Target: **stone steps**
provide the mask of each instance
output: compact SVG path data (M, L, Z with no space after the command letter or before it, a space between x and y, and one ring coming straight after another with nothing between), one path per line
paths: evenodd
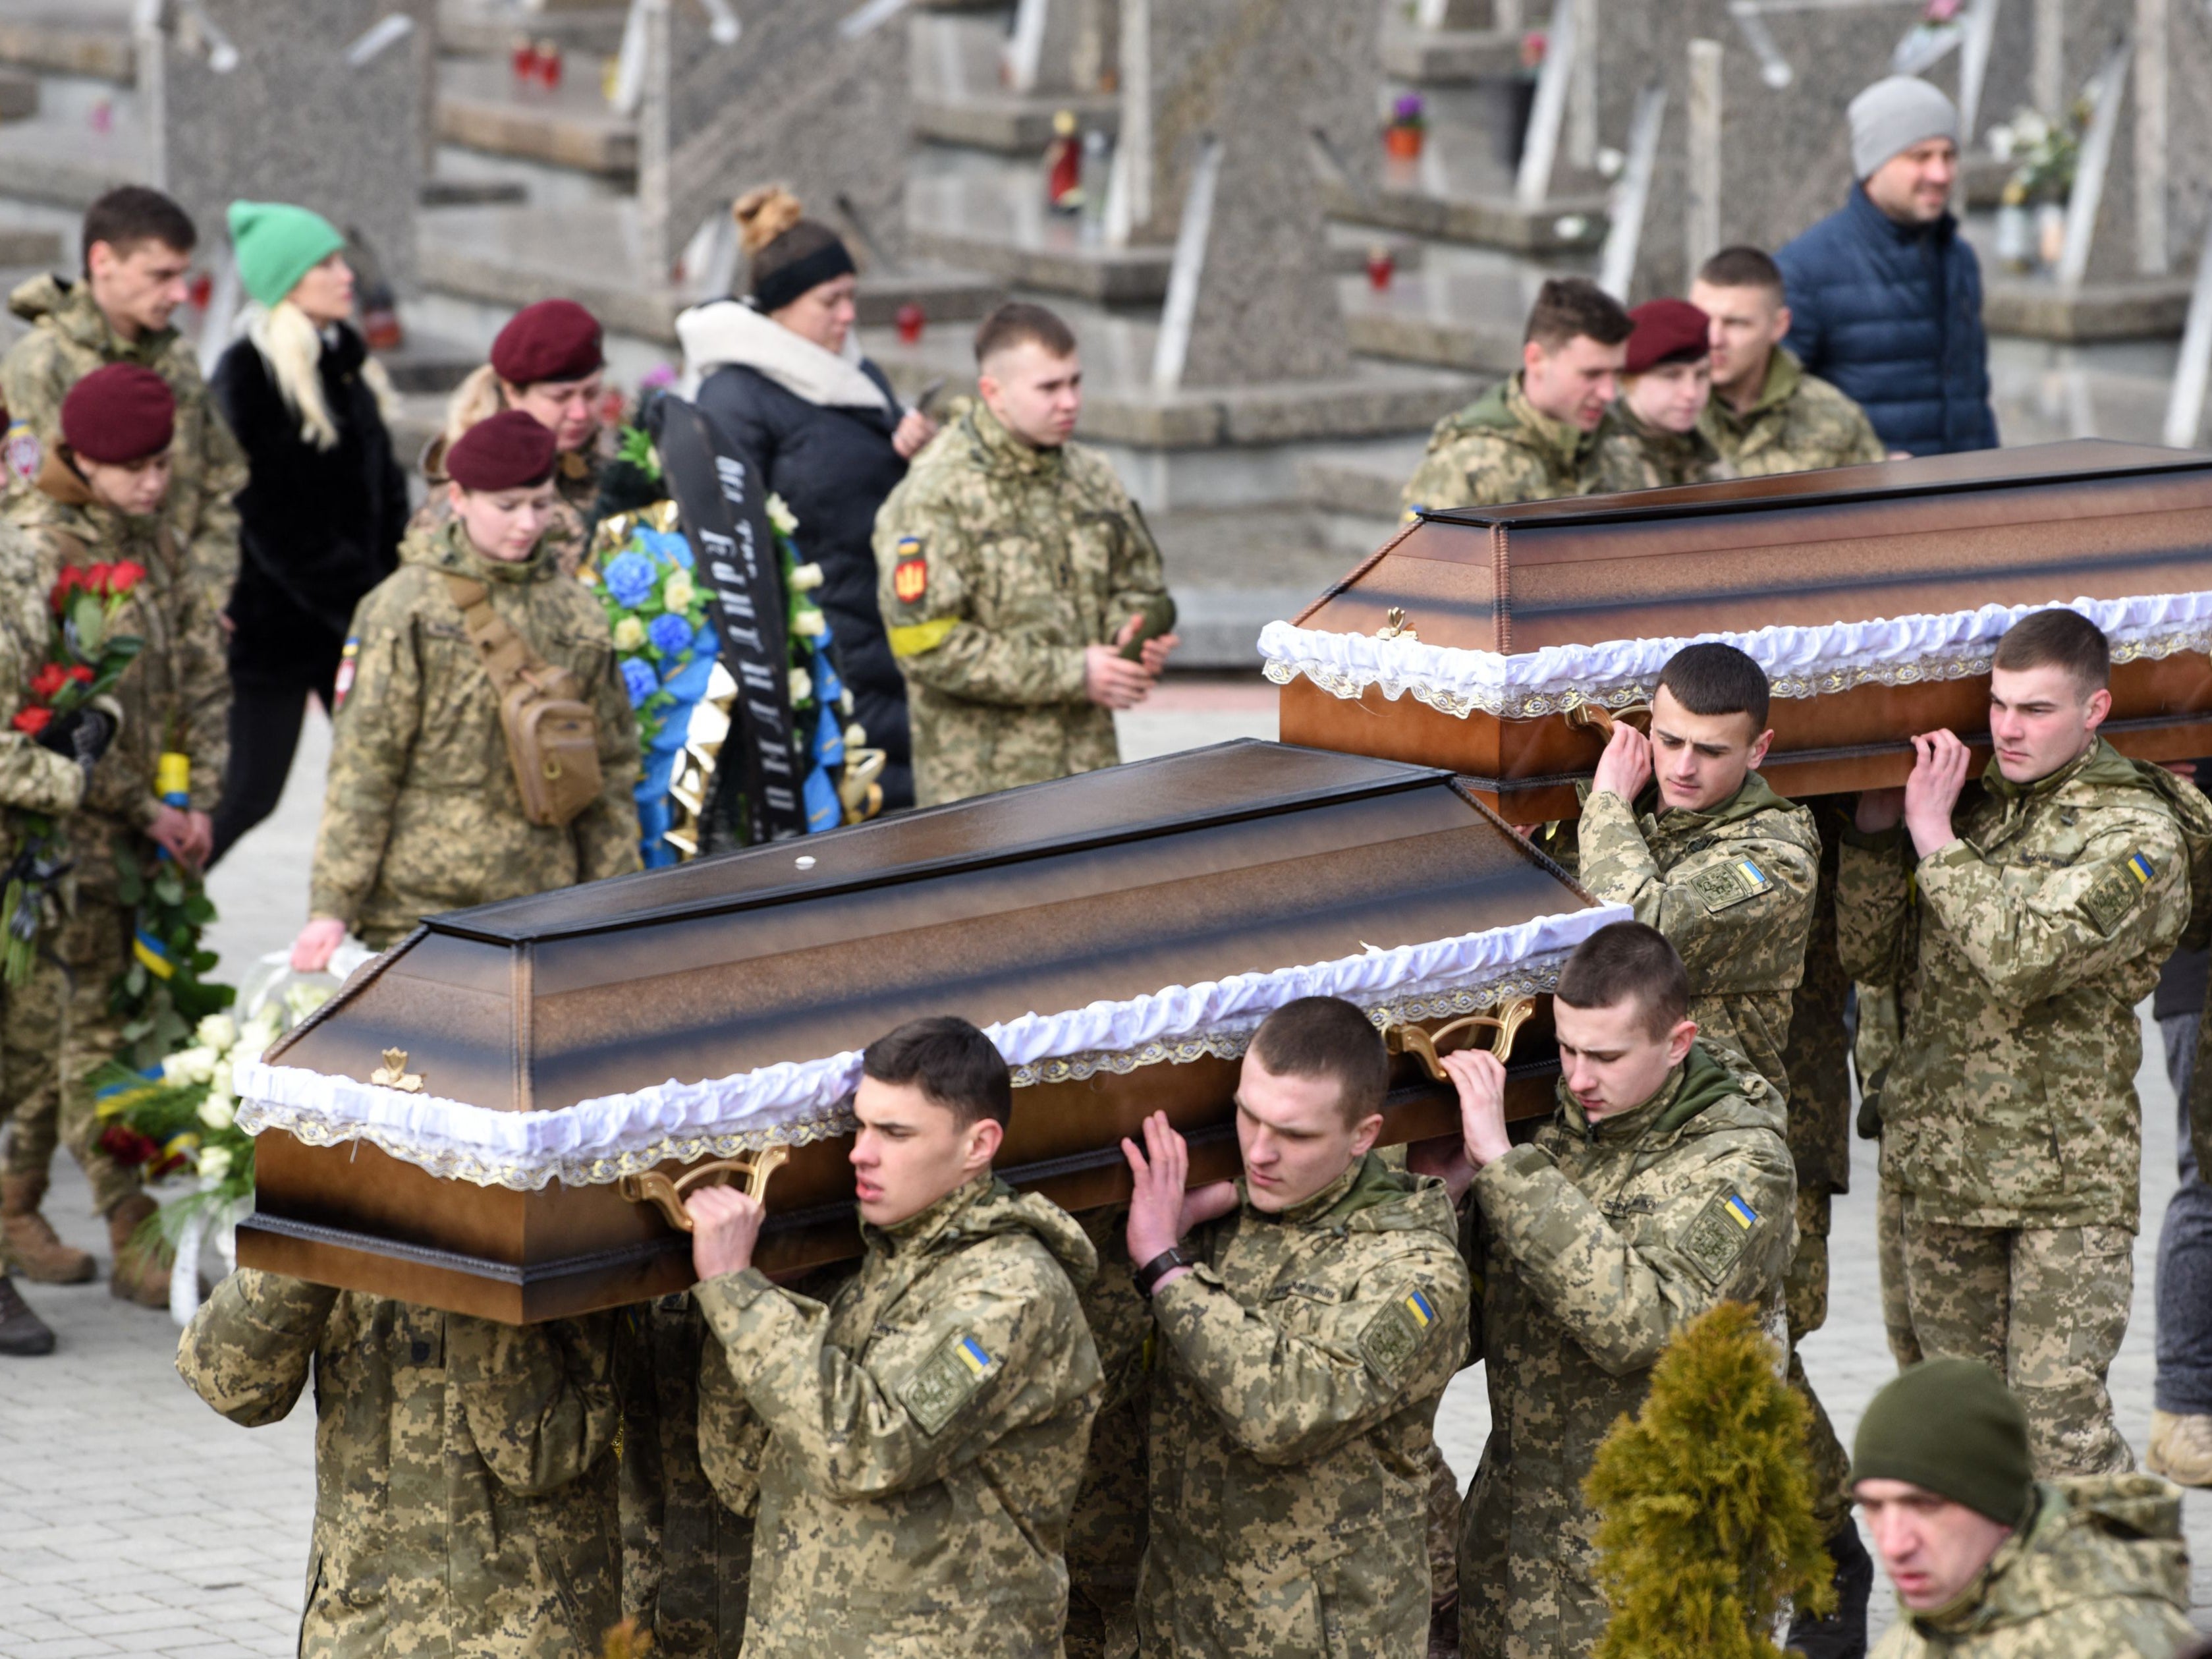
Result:
M556 88L518 84L505 58L447 58L440 62L437 121L440 139L463 147L617 180L634 179L637 165L638 136L636 122L608 108L600 88L605 58L580 52L566 59L562 83Z
M135 61L129 0L76 0L65 4L52 0L12 0L0 12L0 62L42 74L90 76L126 84L135 77Z
M558 42L566 52L610 55L617 51L628 15L627 4L590 0L581 4L561 3L524 14L500 0L441 0L438 20L440 46L447 52L506 57L519 35Z
M1429 30L1386 23L1380 45L1385 73L1422 87L1466 85L1487 77L1515 76L1522 71L1522 32L1497 30Z
M1041 156L1053 137L1053 118L1062 109L1073 111L1081 131L1101 131L1111 137L1119 130L1119 101L1107 98L1019 94L994 89L987 92L917 92L913 100L913 125L917 139L1011 155Z

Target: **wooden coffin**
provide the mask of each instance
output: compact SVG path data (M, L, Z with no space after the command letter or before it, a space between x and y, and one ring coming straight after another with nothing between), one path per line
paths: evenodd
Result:
M1901 783L1911 766L1910 735L1946 726L1986 748L1987 665L2008 609L2087 601L2116 643L2110 738L2131 756L2164 761L2212 752L2212 455L2086 441L1668 489L1427 514L1413 521L1292 623L1271 624L1261 641L1269 677L1280 685L1284 741L1443 766L1470 777L1483 799L1520 824L1574 815L1573 779L1594 769L1605 738L1584 704L1620 708L1646 702L1668 654L1692 638L1725 637L1761 659L1775 684L1774 744L1763 770L1779 791L1797 797Z
M1510 1064L1516 1115L1546 1112L1557 1069L1545 992L1571 945L1623 910L1599 908L1443 770L1249 740L1091 774L621 879L435 918L374 963L240 1079L241 1121L257 1131L257 1212L239 1231L241 1263L517 1323L631 1302L691 1283L688 1237L623 1191L641 1176L773 1145L792 1149L769 1184L762 1266L789 1272L855 1252L846 1108L864 1045L911 1017L955 1012L988 1029L1016 1067L1017 1105L1000 1170L1079 1211L1127 1195L1121 1138L1163 1108L1194 1141L1195 1179L1234 1173L1231 1092L1245 1037L1270 1007L1319 988L1350 994L1378 1019L1434 1030L1525 994L1538 1000ZM1409 1057L1399 1060L1387 1139L1397 1143L1454 1129L1451 1098Z

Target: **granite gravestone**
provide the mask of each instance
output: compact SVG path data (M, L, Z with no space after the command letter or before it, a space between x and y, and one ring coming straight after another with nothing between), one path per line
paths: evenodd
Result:
M1175 239L1177 249L1155 371L1156 389L1327 379L1350 372L1346 331L1327 257L1318 167L1329 164L1358 178L1372 178L1382 90L1376 10L1339 0L1130 0L1149 14L1123 30L1124 77L1139 83L1124 100L1121 188L1136 190L1143 207L1130 215L1143 240Z
M736 39L695 0L647 0L643 95L639 118L639 213L647 261L668 270L705 222L726 213L732 198L754 185L776 181L793 190L811 216L841 231L862 266L896 264L904 253L906 173L911 143L911 61L908 33L894 6L831 4L826 0L748 0Z
M280 201L312 208L370 251L389 279L404 289L415 279L416 216L423 172L427 74L435 0L199 0L194 7L156 6L138 27L137 76L148 126L150 177L185 207L210 245L220 239L224 211L234 198Z

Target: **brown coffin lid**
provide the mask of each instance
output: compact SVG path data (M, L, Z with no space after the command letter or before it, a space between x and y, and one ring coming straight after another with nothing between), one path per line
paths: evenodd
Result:
M856 1049L907 1018L949 1011L985 1024L1206 981L1429 941L1590 908L1590 899L1438 769L1246 740L1088 774L674 867L433 918L270 1054L271 1063L367 1080L386 1048L405 1048L428 1094L497 1109L553 1109L664 1082L714 1079Z
M1296 618L1298 626L1336 633L1373 633L1396 605L1424 644L1512 653L1616 639L1676 636L1973 609L1988 603L2031 604L2188 590L2212 585L2212 454L2148 446L2081 441L1677 488L1432 513L1410 526Z

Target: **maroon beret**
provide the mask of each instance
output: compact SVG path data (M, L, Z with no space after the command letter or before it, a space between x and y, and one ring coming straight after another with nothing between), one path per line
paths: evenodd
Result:
M550 299L532 304L516 313L501 330L491 346L489 361L498 376L510 386L523 387L540 382L582 380L604 366L601 325L588 310L571 300Z
M138 461L169 447L173 434L176 400L161 375L140 365L119 363L106 366L76 381L64 398L60 417L63 441L80 459L117 465Z
M1663 362L1696 360L1710 355L1710 319L1701 309L1682 300L1668 298L1651 301L1633 308L1629 314L1634 327L1629 339L1625 373L1638 375Z
M557 458L554 433L522 410L503 410L477 423L449 446L446 456L446 473L453 482L471 491L496 491L533 487L550 477Z

